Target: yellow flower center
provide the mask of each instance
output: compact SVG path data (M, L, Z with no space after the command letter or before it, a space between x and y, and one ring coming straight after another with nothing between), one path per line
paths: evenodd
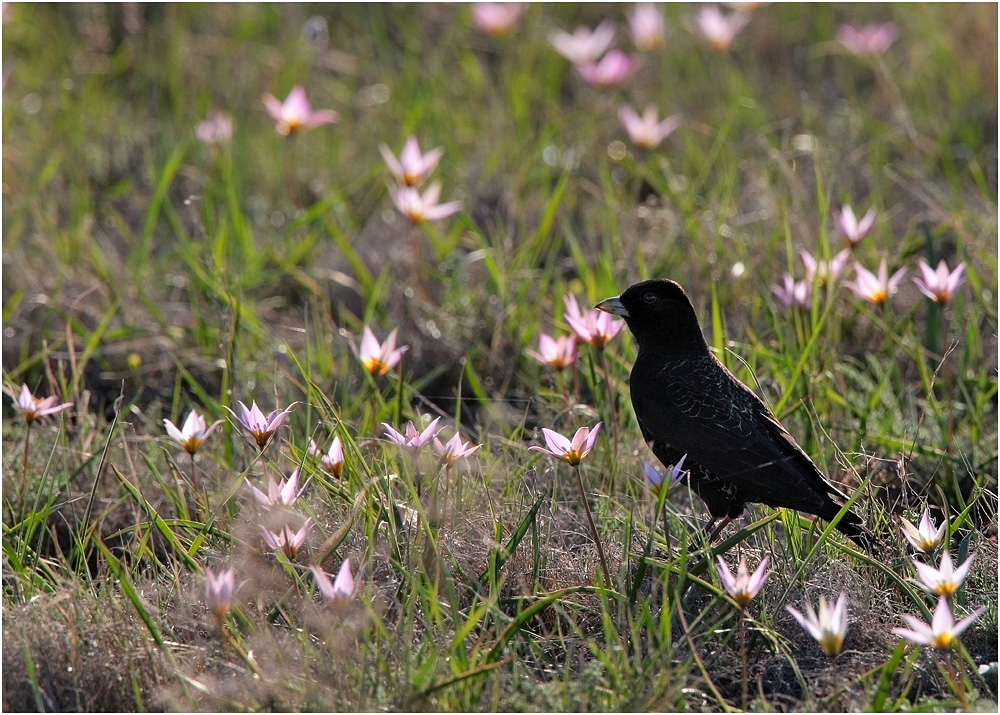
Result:
M369 357L364 362L364 367L371 375L383 375L387 373L390 367L375 357Z
M836 656L841 650L843 639L839 634L832 633L828 633L823 635L819 642L825 654L831 657Z
M571 465L576 466L582 462L583 456L583 452L580 450L570 450L559 456L559 458Z
M957 584L952 581L950 582L942 582L937 584L935 588L936 593L939 595L948 597L954 594L957 589Z
M301 120L297 118L286 118L280 123L279 130L280 134L287 136L302 128L303 124Z
M263 449L269 441L272 433L264 430L256 430L251 433L257 443L259 448Z
M935 636L931 641L931 645L932 645L939 650L947 650L951 648L955 638L951 632L945 632Z

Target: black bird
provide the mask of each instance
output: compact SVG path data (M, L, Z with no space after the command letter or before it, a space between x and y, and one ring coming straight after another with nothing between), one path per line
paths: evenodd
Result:
M663 465L673 465L686 453L685 467L690 470L690 483L706 505L713 518L708 527L723 518L720 528L743 512L747 501L794 509L831 521L843 506L836 501L848 498L829 482L753 391L740 382L709 350L689 298L676 282L660 279L636 283L619 296L602 301L595 308L624 318L639 347L630 380L631 401L644 438ZM870 552L875 542L856 514L847 511L835 527Z

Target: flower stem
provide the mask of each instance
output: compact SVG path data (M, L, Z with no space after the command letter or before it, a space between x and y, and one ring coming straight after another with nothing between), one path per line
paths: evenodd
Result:
M610 589L612 583L603 546L598 534L591 510L589 504L585 488L583 482L579 464L575 464L574 468L584 505L590 531L597 548L605 582L605 587Z
M617 437L618 433L618 419L613 390L607 363L606 353L604 348L599 349L601 360L601 367L607 394L609 413L610 431L610 435L612 442L612 457L613 463L611 466L611 493L616 493L616 488L615 475L617 474L618 454L619 441Z
M442 502L440 508L440 521L439 530L443 531L445 523L448 505L448 501L450 480L451 463L446 461L445 466L445 482Z
M422 253L420 243L420 233L417 225L411 223L409 231L409 236L411 245L411 249L413 253L414 265L422 265Z
M192 488L194 495L194 501L197 506L198 503L198 497L201 496L201 490L196 475L195 456L193 452L189 453L190 459L190 477ZM207 511L208 502L207 491L204 496L205 497L206 511Z
M968 702L963 685L961 675L953 663L954 649L945 655L944 660L945 668L947 672L947 677L954 692L957 696L962 706L963 711L968 712L970 711Z
M742 670L741 686L742 704L742 709L746 712L748 697L748 668L746 644L746 622L742 609L740 615L740 646Z
M661 512L662 516L664 533L665 541L668 553L672 555L672 547L667 509L666 509L665 504Z
M571 373L571 377L566 375L566 368L558 369L555 379L561 389L566 413L568 414L572 407L571 384L572 379L574 383L576 379L576 371L575 366L570 368Z
M950 355L952 351L949 341L948 330L948 325L945 313L945 305L941 304L938 309L940 324L940 335L945 372L945 378L946 400L948 412L946 436L946 446L950 449L953 440L954 418L953 388L952 381Z
M27 502L27 468L29 449L29 444L32 422L27 420L27 430L24 447L22 465L22 474L20 494L20 503L18 509L18 517L17 522L23 521L24 513Z
M617 411L609 372L605 350L603 348L599 350L601 357L601 365L607 393L612 429L616 435L618 424ZM617 439L615 443L617 446Z

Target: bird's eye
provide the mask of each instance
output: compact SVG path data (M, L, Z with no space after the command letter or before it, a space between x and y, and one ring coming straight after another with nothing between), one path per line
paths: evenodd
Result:
M651 304L657 301L657 297L654 293L646 293L643 297L644 303Z

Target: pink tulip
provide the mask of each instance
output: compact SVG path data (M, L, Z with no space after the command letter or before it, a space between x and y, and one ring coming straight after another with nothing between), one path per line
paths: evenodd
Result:
M922 293L939 304L944 305L952 299L962 283L966 265L963 261L950 273L944 260L940 261L936 270L932 269L925 261L921 260L919 266L922 273L922 278L913 278L914 282Z
M665 29L663 13L655 3L637 3L628 17L629 26L633 41L638 49L645 52L657 51L663 49L665 45Z
M633 143L642 148L649 150L657 146L680 126L681 120L678 115L672 115L659 122L656 106L648 105L641 117L629 106L624 106L619 109L618 115L621 122Z
M540 335L539 352L530 349L526 350L526 354L542 363L558 369L564 368L575 363L578 353L576 339L572 336L561 336L557 340L544 333Z
M632 75L639 68L640 60L628 57L625 53L617 49L612 49L600 60L596 62L587 62L575 65L578 72L585 81L594 86L605 87L619 84Z
M558 433L546 428L542 429L548 449L533 445L529 450L540 451L573 466L579 465L595 446L601 427L600 421L593 428L581 427L571 440Z
M283 136L287 136L304 129L311 129L325 124L338 122L339 114L333 110L313 110L307 98L304 88L299 85L295 85L283 103L271 94L265 94L263 100L269 116L275 121L277 132Z
M58 404L58 397L52 396L41 398L33 396L26 384L22 384L19 394L13 386L4 386L2 390L12 397L15 410L23 415L26 423L30 424L38 418L55 414L73 406L72 402Z
M574 65L596 61L608 50L614 37L615 31L614 25L608 21L603 21L592 32L589 28L583 27L577 28L572 35L561 30L557 30L550 34L549 39L554 48Z
M837 39L849 52L859 55L869 54L876 55L884 54L895 43L899 35L899 29L895 23L890 21L885 23L862 26L857 26L846 24L839 26L837 33Z

